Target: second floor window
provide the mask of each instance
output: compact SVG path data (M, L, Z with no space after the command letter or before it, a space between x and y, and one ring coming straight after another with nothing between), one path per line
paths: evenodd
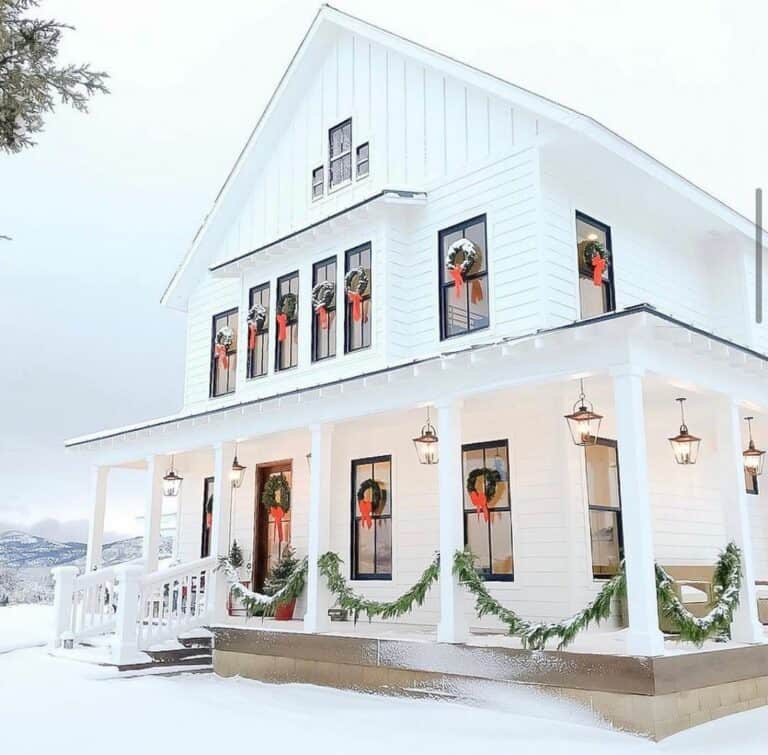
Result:
M312 352L313 362L336 356L336 286L337 266L336 257L331 257L313 265L313 287L312 291L313 303Z
M238 310L232 309L214 316L212 327L211 362L210 379L210 397L216 397L229 394L235 391L237 364Z
M441 338L444 339L486 328L489 323L486 216L482 215L439 232L440 306Z
M610 227L580 213L576 213L576 224L580 306L580 318L592 317L615 310L615 303Z
M598 437L596 445L585 446L586 474L593 576L597 578L608 578L617 574L623 557L623 542L617 442Z
M351 118L329 130L329 190L347 182L352 179L352 159Z
M369 143L366 143L359 145L356 150L356 175L358 179L366 176L369 174L370 167L369 160Z
M276 330L276 370L280 371L296 367L298 363L298 337L299 333L298 320L299 273L295 272L288 275L280 277L277 281L275 309L273 320Z
M345 352L352 352L367 348L371 345L372 315L372 278L371 247L369 243L345 252L345 296L346 300L345 327Z
M324 170L323 166L319 166L312 171L312 199L318 199L324 195Z
M250 379L266 375L268 371L269 349L269 331L272 318L270 312L270 291L269 284L267 283L250 289L249 297L248 328L248 355L247 374Z

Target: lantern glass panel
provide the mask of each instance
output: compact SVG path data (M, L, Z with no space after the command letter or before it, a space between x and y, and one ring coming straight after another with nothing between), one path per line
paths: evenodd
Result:
M181 484L183 480L172 468L163 478L162 487L163 495L167 497L177 497L180 491Z
M678 435L669 439L673 452L676 463L682 465L691 465L696 463L699 451L701 439L688 433L682 432Z
M565 416L568 423L569 428L574 444L578 446L584 446L595 445L597 442L602 416L589 410L584 406L580 406L576 412Z
M439 460L438 447L438 439L436 434L426 429L420 437L412 439L418 456L420 464L429 465L437 464Z
M766 452L755 448L753 443L748 449L743 452L743 462L746 471L753 475L758 476L762 474Z

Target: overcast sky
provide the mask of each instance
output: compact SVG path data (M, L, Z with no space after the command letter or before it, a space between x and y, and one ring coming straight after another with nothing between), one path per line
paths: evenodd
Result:
M50 120L36 147L19 156L0 156L0 232L14 237L0 246L0 529L20 527L61 539L85 539L88 507L88 464L78 455L64 454L65 438L178 411L181 403L184 347L184 315L159 306L160 295L317 10L317 2L258 0L132 0L128 3L87 0L45 0L41 11L78 27L65 38L65 56L110 72L112 94L97 98L87 116L61 108ZM461 3L402 0L338 0L337 7L591 115L751 218L754 186L768 187L768 104L766 98L768 4L762 2L525 0ZM134 534L141 509L141 472L122 472L110 487L107 527L111 535Z

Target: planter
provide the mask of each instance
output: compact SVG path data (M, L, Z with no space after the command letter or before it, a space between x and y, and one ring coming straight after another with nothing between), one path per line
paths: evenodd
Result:
M296 598L290 601L276 606L274 616L275 620L279 620L283 621L292 620L296 602Z

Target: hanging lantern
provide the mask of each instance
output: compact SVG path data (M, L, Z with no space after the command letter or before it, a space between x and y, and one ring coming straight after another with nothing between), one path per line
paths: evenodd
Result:
M233 488L240 488L243 482L245 471L247 467L239 463L237 456L237 451L235 454L230 473L230 480Z
M413 439L413 441L418 457L420 463L426 465L432 465L437 464L439 459L438 452L438 438L435 428L430 422L429 407L427 407L427 423L422 427L420 436Z
M669 439L674 455L676 463L682 465L692 465L696 463L701 440L698 436L691 435L685 422L683 403L687 400L681 397L674 400L680 402L681 422L679 434Z
M174 458L172 455L170 468L163 478L162 487L163 495L167 497L178 497L183 479L180 475L178 475L174 467Z
M749 433L749 438L748 447L743 452L743 460L745 471L753 476L757 476L761 475L763 471L763 467L766 451L756 448L755 444L752 437L751 422L754 418L750 416L744 419L748 423Z
M583 380L580 380L580 396L573 408L573 412L565 416L574 444L578 446L587 446L596 445L598 440L600 424L603 416L594 412L593 404L585 399Z

